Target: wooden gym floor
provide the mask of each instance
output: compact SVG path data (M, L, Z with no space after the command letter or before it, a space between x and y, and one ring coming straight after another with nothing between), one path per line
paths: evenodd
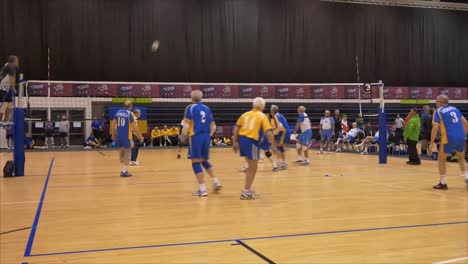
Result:
M222 193L203 198L192 197L190 193L197 188L189 160L175 160L176 150L144 150L139 154L142 166L132 168L133 178L120 178L116 151L62 152L27 152L27 176L22 178L0 179L1 194L0 209L0 263L338 263L468 263L468 192L456 164L448 164L448 191L431 190L437 181L436 162L423 160L423 166L407 166L404 159L390 157L387 166L377 166L377 157L343 153L319 156L313 151L311 167L301 167L290 164L289 170L274 173L267 162L261 165L254 186L261 199L241 202L239 195L244 179L243 173L238 172L243 161L229 149L213 149L212 163L224 185ZM9 157L4 152L0 159L2 166ZM288 152L290 161L296 157L293 149Z

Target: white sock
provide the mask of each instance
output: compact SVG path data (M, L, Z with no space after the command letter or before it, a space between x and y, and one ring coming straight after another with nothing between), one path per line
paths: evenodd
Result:
M214 184L219 185L220 183L219 179L217 177L213 177L212 180Z
M199 184L199 190L202 191L206 191L206 187L205 184Z
M440 181L442 184L446 184L446 175L440 175Z
M121 164L121 172L123 172L123 173L127 171L127 167L123 164Z
M466 171L465 170L464 175L465 180L468 180L468 171Z
M274 162L272 163L274 168L278 167L276 166L278 165Z

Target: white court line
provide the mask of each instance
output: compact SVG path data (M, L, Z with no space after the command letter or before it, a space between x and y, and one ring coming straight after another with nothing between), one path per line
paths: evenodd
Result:
M0 205L4 205L19 204L24 204L33 203L37 203L40 201L24 201L20 202L10 202L0 203Z
M452 259L444 261L439 262L435 262L432 264L444 264L457 262L465 260L468 260L468 257L461 257L463 258Z

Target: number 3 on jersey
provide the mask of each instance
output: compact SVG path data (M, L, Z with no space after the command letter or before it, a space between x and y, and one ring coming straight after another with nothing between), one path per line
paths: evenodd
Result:
M454 123L458 123L459 120L456 113L454 112L450 112L450 114L452 117L452 122Z

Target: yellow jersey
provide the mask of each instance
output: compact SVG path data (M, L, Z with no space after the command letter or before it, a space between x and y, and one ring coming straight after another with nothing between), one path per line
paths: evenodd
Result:
M171 128L171 135L174 136L178 136L179 134L179 128L177 127L173 127L175 128Z
M154 138L156 138L161 136L161 131L158 129L153 129L151 133L151 137Z
M163 129L161 133L163 136L169 136L171 132L170 129Z
M260 111L256 110L252 110L245 113L237 120L236 124L239 128L239 135L250 138L257 141L261 138L263 134L272 129L269 119L265 114Z

